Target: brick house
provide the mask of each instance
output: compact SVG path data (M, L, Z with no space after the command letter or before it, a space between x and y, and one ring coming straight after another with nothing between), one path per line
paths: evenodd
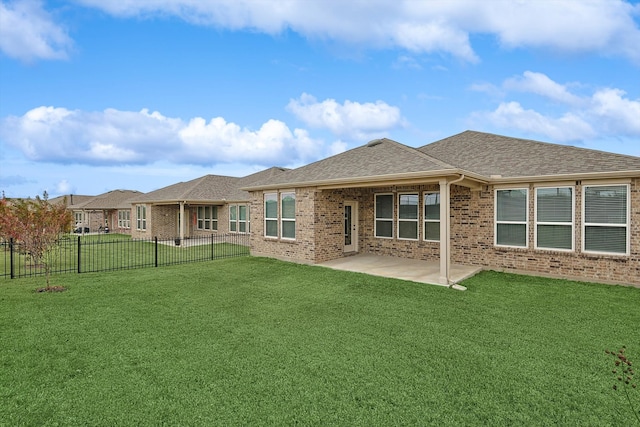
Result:
M388 139L374 140L365 145L317 162L278 174L243 188L250 193L252 233L251 238L252 254L308 263L318 263L355 254L368 253L440 262L440 283L449 284L451 263L479 266L490 269L602 282L640 285L640 158L471 131L467 131L415 149Z
M285 169L273 167L242 178L217 175L206 175L190 181L177 183L139 196L131 200L131 226L133 238L183 239L221 233L250 233L249 193L240 189L257 181L264 180L283 172Z
M143 194L135 190L125 190L117 189L101 194L72 207L76 221L76 225L79 226L78 220L83 221L88 228L90 232L100 232L108 230L112 232L124 234L131 234L131 204L130 200Z

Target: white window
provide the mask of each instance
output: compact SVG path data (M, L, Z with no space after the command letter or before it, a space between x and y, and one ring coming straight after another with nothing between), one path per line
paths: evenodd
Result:
M214 231L218 229L218 219L217 206L197 206L197 229L202 230L210 230Z
M418 233L419 215L419 198L418 194L398 194L398 229L397 233L399 239L417 240L419 235Z
M146 209L146 205L136 205L136 212L137 230L146 230L147 226Z
M265 223L264 228L266 237L278 237L278 197L277 193L266 193L264 196L264 213Z
M248 207L245 205L229 205L229 232L237 232L244 233L248 232Z
M295 239L296 233L295 235L296 223L295 216L296 212L295 205L295 193L291 192L281 193L281 237L284 239Z
M84 212L82 211L74 211L74 215L75 225L78 226L82 226L84 223Z
M499 246L524 247L528 247L528 189L502 189L496 190L495 205L495 244Z
M439 192L429 192L424 194L424 240L429 241L440 241L440 196Z
M583 189L583 252L623 254L629 255L629 185L585 185Z
M572 251L574 248L574 207L575 203L573 187L540 187L535 189L535 205L536 203L535 216L536 225L535 232L535 247L538 249L547 249Z
M394 212L393 208L394 200L393 194L375 194L375 236L383 238L393 238L393 220Z
M119 210L118 213L118 227L120 228L129 229L130 227L130 215L131 211L129 210Z

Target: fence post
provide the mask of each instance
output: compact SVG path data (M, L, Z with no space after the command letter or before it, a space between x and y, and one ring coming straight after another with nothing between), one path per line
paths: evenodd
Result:
M13 279L15 278L14 263L14 242L13 238L10 238L9 244L10 250L10 278Z
M81 272L81 237L79 234L77 237L77 273L80 274Z
M156 236L154 237L155 247L155 267L158 267L158 237Z
M211 234L211 260L214 260L214 234Z

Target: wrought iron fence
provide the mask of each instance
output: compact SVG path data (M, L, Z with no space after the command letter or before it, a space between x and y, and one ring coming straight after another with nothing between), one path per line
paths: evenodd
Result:
M72 235L61 238L56 246L46 254L51 274L96 272L164 266L233 257L247 256L250 252L250 234L213 234L208 236L183 239L133 239L127 235L99 234L93 235L76 236ZM2 258L0 266L0 278L18 278L45 274L45 264L32 258L21 243L11 240L0 242L0 254Z

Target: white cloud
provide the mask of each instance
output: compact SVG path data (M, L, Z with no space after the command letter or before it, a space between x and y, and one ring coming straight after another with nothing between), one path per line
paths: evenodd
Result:
M220 117L214 118L207 122L204 118L196 117L186 122L179 118L172 118L144 109L138 112L109 109L99 112L90 112L43 106L32 109L22 116L10 116L0 121L0 137L9 144L19 149L31 160L59 163L103 164L148 164L163 160L179 163L202 164L217 164L237 162L268 166L306 160L317 157L322 150L322 142L311 138L304 129L290 130L285 123L277 120L267 120L257 131L243 128Z
M304 93L297 99L291 99L287 107L288 110L310 127L328 129L335 135L361 139L370 138L383 135L392 129L402 126L404 121L398 107L391 106L382 101L377 101L373 103L360 103L347 100L342 104L333 99L327 99L321 102L311 95Z
M545 1L529 0L518 1L508 0L480 1L475 0L435 1L396 0L392 2L385 0L372 0L365 2L337 0L286 0L276 1L228 0L75 0L80 4L97 8L114 15L123 17L172 15L195 24L234 30L248 29L274 35L288 29L312 39L336 41L373 48L398 48L417 53L442 52L472 63L478 59L469 39L472 34L493 35L506 48L534 47L564 52L597 52L605 56L620 55L640 64L640 29L634 18L640 7L622 0L594 0L586 1L564 0Z
M525 71L522 76L515 77L508 79L504 82L503 87L508 90L514 90L534 93L538 95L543 96L558 102L577 105L585 102L582 98L569 92L566 86L560 84L552 80L544 74L530 71Z
M55 22L53 17L44 10L40 1L32 0L17 0L12 2L0 2L0 49L5 55L25 62L29 62L39 59L66 59L73 43L65 30Z
M75 188L65 179L63 179L56 184L55 189L55 194L71 194L75 192Z
M472 113L474 120L484 120L501 128L518 130L547 137L559 142L583 140L591 138L601 138L613 135L620 137L640 137L640 99L628 99L624 90L613 88L604 88L596 90L591 94L579 96L570 92L567 85L559 84L543 74L527 71L520 77L507 79L502 85L502 89L529 92L560 103L567 110L557 117L538 112L533 109L526 109L517 101L502 102L494 111ZM477 91L485 86L471 87Z

